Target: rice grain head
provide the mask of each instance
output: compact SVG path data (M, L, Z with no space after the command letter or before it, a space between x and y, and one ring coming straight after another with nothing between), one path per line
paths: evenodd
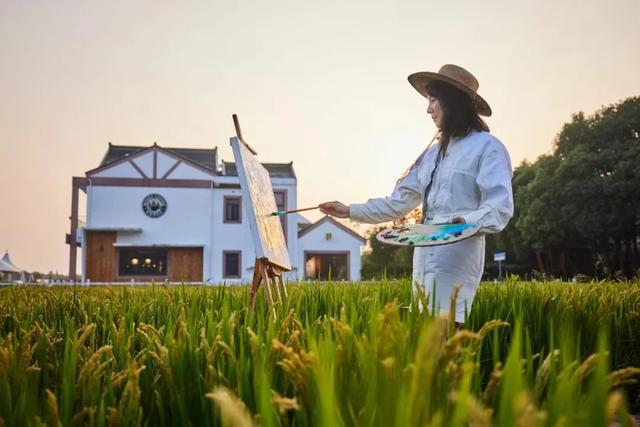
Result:
M87 361L81 369L76 384L76 388L78 395L82 394L83 390L90 388L91 385L98 382L102 373L111 362L115 361L112 352L112 346L106 345L98 349ZM101 363L102 358L106 355L107 359L105 362Z
M546 390L549 378L551 362L555 363L558 361L560 354L560 350L556 349L549 353L539 368L536 374L534 385L534 394L536 399L540 400Z
M70 421L70 426L74 426L93 425L95 423L93 422L97 409L94 405L89 407L84 407L81 411L77 413L72 417ZM85 417L89 417L89 421L85 421Z
M546 416L543 411L538 411L530 394L526 391L522 391L515 396L513 403L516 414L516 427L536 427L544 425L544 423Z
M290 397L284 397L272 390L273 396L272 400L278 411L280 415L284 415L286 413L290 411L295 411L300 410L300 406L297 401L297 397L288 398Z
M214 401L220 410L223 426L240 427L252 427L255 425L253 419L245 405L232 391L225 387L217 387L211 392L206 394L206 396Z
M88 338L92 336L96 330L96 323L92 323L87 325L81 330L78 340L78 345L84 345L84 341Z
M611 372L608 377L610 384L610 388L613 389L620 387L624 385L634 384L638 383L637 377L640 377L640 367L628 367Z
M583 381L595 370L598 360L599 356L596 352L585 359L580 366L576 369L575 374L579 381Z
M57 400L56 395L49 390L50 389L45 389L46 400L47 402L47 407L51 421L51 425L58 427L62 427L63 425L60 419Z
M492 427L493 425L492 417L493 413L492 409L484 407L481 403L472 396L467 396L467 404L469 427Z
M502 370L503 366L502 362L497 362L492 371L490 375L490 378L482 394L482 403L489 406L493 405L498 392L500 383L502 376Z
M485 322L484 324L478 332L478 334L484 337L490 332L499 328L504 327L509 327L511 323L504 321L495 319Z

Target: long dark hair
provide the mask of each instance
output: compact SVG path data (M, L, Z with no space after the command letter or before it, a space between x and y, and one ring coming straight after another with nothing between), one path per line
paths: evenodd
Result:
M451 137L458 136L465 136L473 130L480 131L489 131L489 127L479 115L470 96L465 92L452 85L438 80L435 80L427 85L426 90L430 96L437 99L443 112L443 118L444 122L441 130L440 139L440 151L445 154Z
M436 80L428 84L426 88L428 94L438 100L444 115L444 120L443 127L427 147L410 167L406 169L399 179L396 181L396 185L400 183L417 164L426 153L433 142L439 137L440 142L439 151L444 155L446 152L451 137L456 136L465 136L472 130L489 132L489 127L479 115L470 96L465 92L452 85Z

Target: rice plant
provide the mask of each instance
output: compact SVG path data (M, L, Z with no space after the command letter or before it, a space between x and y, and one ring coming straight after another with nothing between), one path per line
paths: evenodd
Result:
M379 426L511 426L636 425L629 413L637 408L640 355L640 284L603 283L579 284L509 282L482 285L464 329L458 331L450 320L417 308L430 306L425 295L412 296L410 281L386 281L356 284L289 284L289 300L277 304L275 318L263 303L253 313L248 310L248 287L196 287L174 286L120 287L0 287L0 426L45 425L148 425Z

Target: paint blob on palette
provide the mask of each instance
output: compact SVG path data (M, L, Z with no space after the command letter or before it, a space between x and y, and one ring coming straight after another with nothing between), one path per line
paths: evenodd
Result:
M399 246L434 246L453 243L467 238L472 236L479 231L479 227L473 224L441 224L437 225L429 224L409 224L411 225L396 226L384 229L376 235L377 240L384 244Z

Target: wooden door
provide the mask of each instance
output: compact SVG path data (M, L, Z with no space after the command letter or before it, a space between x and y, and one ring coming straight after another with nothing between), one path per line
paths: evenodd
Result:
M116 232L108 231L86 231L86 278L93 282L112 282L116 280L117 262L117 253L114 244L116 241Z
M169 248L168 253L168 270L169 280L173 282L199 282L203 280L203 248L199 247L197 248Z

